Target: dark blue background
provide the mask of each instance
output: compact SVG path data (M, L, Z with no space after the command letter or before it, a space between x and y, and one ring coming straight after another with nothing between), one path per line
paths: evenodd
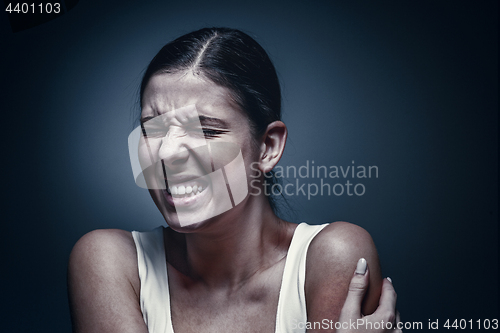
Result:
M380 177L364 181L366 192L363 196L288 197L296 212L287 215L291 220L321 223L342 220L360 225L371 233L379 250L384 274L392 277L399 296L398 302L403 321L422 321L426 327L428 320L498 318L498 34L498 1L431 1L355 2L246 1L238 4L232 1L81 1L74 9L51 22L13 34L5 14L0 15L1 54L2 166L3 185L1 257L2 306L0 332L67 332L71 329L66 294L66 266L71 247L84 233L97 228L150 229L164 222L146 191L135 186L129 163L127 140L137 114L137 92L142 72L161 46L177 36L205 26L227 26L241 29L256 37L273 58L283 86L284 118L291 134L281 165L298 167L313 159L316 165L377 165Z

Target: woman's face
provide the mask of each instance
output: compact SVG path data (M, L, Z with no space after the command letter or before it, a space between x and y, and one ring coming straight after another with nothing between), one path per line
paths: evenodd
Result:
M144 92L141 118L142 134L139 144L139 159L143 168L143 172L152 198L169 225L178 230L187 230L195 228L204 222L232 208L247 197L251 162L257 161L259 155L254 143L247 116L232 102L230 91L190 72L174 74L158 74L153 76L148 83Z

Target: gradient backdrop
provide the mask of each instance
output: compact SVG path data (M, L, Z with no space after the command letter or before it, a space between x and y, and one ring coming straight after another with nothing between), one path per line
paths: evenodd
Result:
M111 1L81 0L74 8L57 19L27 30L12 34L5 12L0 15L1 52L2 168L3 182L1 260L1 332L69 332L70 323L66 292L66 267L72 245L85 233L95 228L150 229L164 222L146 191L135 186L128 158L127 138L137 116L137 92L142 72L162 45L180 35L205 26L227 26L241 29L255 37L269 53L278 70L283 89L284 119L291 135L281 165L298 167L314 160L316 166L378 165L378 178L352 181L364 183L367 192L361 196L287 197L294 210L284 214L288 219L316 224L341 220L358 224L370 232L378 247L384 275L392 277L399 297L398 302L403 321L422 321L425 327L429 320L498 318L498 34L498 1L341 1L317 2L295 1ZM329 184L347 181L328 179Z

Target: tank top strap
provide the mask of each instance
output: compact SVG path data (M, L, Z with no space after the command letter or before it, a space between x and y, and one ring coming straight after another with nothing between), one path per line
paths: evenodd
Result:
M138 269L140 280L140 305L144 320L148 328L148 333L173 333L173 328L171 320L170 301L166 260L164 248L163 227L159 227L147 232L141 232L133 231L132 234L136 246L138 259Z
M140 305L144 320L148 328L148 333L174 333L171 319L170 298L163 235L163 227L159 227L151 231L143 232L132 231L132 235L136 246L138 259L138 269L140 280ZM279 297L276 318L276 333L304 332L305 330L299 328L299 323L306 323L307 317L305 294L305 276L307 252L309 245L316 235L328 224L318 225L309 225L305 223L300 223L294 232L285 263Z
M309 225L305 223L301 223L297 227L294 233L288 252L285 264L280 292L276 317L276 333L306 332L303 325L307 322L307 315L305 295L305 285L306 263L307 251L311 242L318 233L329 224L317 225Z

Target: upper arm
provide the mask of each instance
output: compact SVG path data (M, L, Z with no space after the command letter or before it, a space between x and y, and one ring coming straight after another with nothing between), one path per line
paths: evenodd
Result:
M147 328L142 317L139 300L140 284L137 269L137 257L132 236L129 232L118 230L97 230L84 235L75 245L71 253L68 268L68 288L73 326L73 332L132 332L136 333L147 332Z
M371 314L376 310L381 291L382 280L379 261L375 246L371 237L366 230L353 224L342 222L336 222L324 228L311 243L308 251L306 265L306 284L305 288L308 319L309 323L315 321L320 322L325 319L337 321L348 291L349 284L355 270L357 262L360 258L365 258L368 264L370 277L370 284L363 302L362 310L365 315Z

